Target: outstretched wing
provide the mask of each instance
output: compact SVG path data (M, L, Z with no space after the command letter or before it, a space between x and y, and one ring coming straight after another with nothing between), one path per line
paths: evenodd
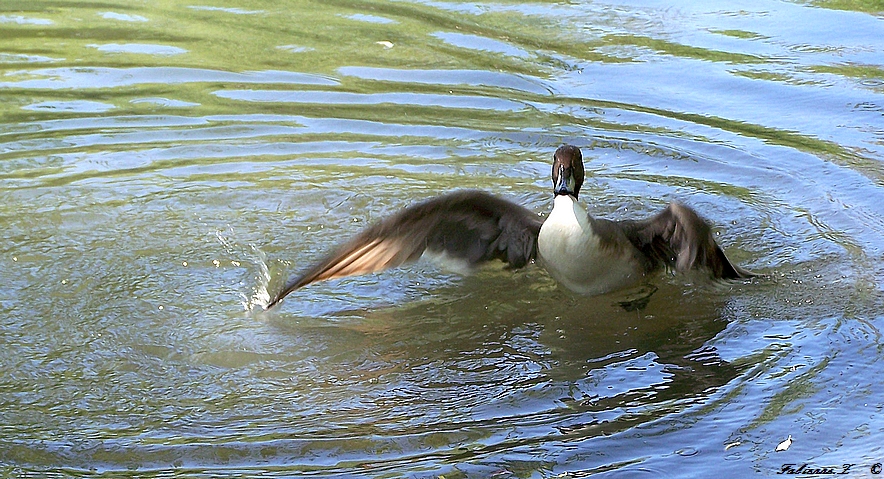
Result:
M514 203L480 191L461 191L438 197L407 208L365 230L324 259L287 283L285 287L264 309L270 309L291 292L316 281L370 273L398 266L417 259L426 251L445 254L474 265L499 258L513 268L521 268L535 258L537 237L543 220L530 210Z
M691 208L677 203L671 203L668 207L656 216L646 220L622 222L623 230L629 240L653 261L670 267L680 272L701 268L707 268L715 278L735 279L755 276L755 274L731 263L714 239L710 225Z

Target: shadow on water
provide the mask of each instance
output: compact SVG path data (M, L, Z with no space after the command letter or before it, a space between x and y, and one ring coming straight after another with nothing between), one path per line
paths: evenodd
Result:
M783 462L874 464L881 461L884 304L884 238L881 16L876 2L759 2L731 10L713 2L393 2L182 2L48 1L0 4L0 427L0 477L351 476L537 477L599 473L692 477L741 477L778 470ZM586 201L594 215L609 217L651 214L673 199L685 201L709 219L735 262L772 275L765 281L723 286L660 275L646 307L625 310L619 303L639 304L643 290L598 298L576 297L559 289L537 268L512 275L491 269L463 279L420 266L303 289L272 314L244 314L243 307L266 300L266 288L370 223L430 193L483 187L544 214L549 209L549 155L562 141L582 146L587 160ZM786 454L772 451L789 434L795 442Z
M390 461L412 463L433 457L453 465L492 461L502 451L539 447L546 442L560 444L614 434L684 410L707 400L710 395L739 375L739 369L721 359L709 342L728 326L727 301L732 285L699 284L686 290L684 284L667 277L655 278L656 289L645 308L629 311L620 303L655 290L647 288L592 298L580 297L557 287L548 276L537 270L513 274L492 269L434 289L431 296L398 306L344 310L318 322L314 317L300 320L284 310L270 320L282 334L300 338L310 336L315 347L324 350L345 338L349 347L366 347L378 361L343 362L331 367L381 382L399 407L408 407L407 422L395 413L373 423L375 428L418 437L432 431L449 435L449 444L473 444L466 450L439 445L423 453L401 451L406 457L373 462L374 467L394 467ZM551 466L533 458L524 459L541 468Z

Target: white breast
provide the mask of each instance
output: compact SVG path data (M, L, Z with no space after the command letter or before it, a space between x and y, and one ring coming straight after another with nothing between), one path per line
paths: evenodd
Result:
M578 293L591 295L600 294L625 286L638 280L641 275L641 271L632 254L631 245L620 247L602 247L600 239L593 230L591 221L585 210L577 203L576 199L568 195L559 195L555 197L554 208L541 227L538 240L538 252L541 261L552 277L569 289Z

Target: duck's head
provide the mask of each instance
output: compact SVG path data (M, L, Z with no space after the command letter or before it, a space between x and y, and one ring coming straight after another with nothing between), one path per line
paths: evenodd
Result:
M581 151L578 147L571 145L563 145L557 149L554 155L552 170L552 179L554 191L554 195L572 195L576 200L584 180L584 168Z

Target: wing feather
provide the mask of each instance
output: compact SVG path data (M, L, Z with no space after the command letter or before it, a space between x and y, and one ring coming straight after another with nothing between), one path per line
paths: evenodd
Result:
M671 203L667 208L656 216L647 220L639 221L623 222L623 229L628 239L652 261L675 269L680 272L706 267L715 278L734 279L753 277L755 274L733 264L715 240L710 225L691 208L678 203Z
M471 266L496 259L506 262L510 267L521 268L535 258L537 237L542 221L536 214L510 201L479 191L461 191L438 197L407 208L365 230L322 260L288 282L285 287L264 309L270 309L292 292L313 282L371 273L398 266L417 259L428 249L467 261Z

